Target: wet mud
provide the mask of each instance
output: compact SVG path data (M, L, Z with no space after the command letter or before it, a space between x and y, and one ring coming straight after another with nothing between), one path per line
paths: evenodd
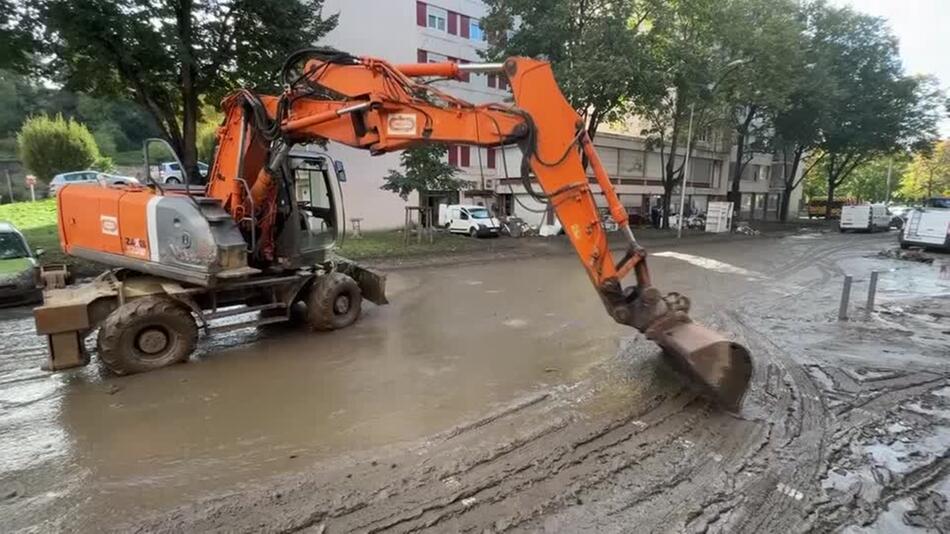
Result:
M741 414L722 413L671 372L653 344L608 320L574 257L549 257L398 271L392 275L393 306L370 309L356 327L328 335L251 330L204 341L195 362L155 373L115 380L95 368L48 377L36 368L43 352L27 316L6 319L0 373L0 511L12 530L306 532L513 531L594 532L946 531L950 435L950 285L937 266L872 257L893 235L801 235L788 238L685 246L650 260L656 285L690 294L699 318L749 346L756 372ZM855 301L849 321L836 321L841 275L855 275ZM861 285L872 269L882 271L876 311L865 315Z

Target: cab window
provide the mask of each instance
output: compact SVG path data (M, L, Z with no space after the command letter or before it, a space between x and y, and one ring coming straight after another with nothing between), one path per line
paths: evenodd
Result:
M469 220L469 215L467 211L465 210L461 210L460 215L460 219L463 220Z
M311 233L323 233L333 229L336 225L335 216L331 199L329 176L325 161L321 159L305 159L300 161L294 170L296 199L300 210L306 217L306 226Z

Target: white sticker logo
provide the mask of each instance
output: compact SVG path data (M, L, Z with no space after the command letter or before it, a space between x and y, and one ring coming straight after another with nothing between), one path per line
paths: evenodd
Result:
M397 113L389 116L387 120L387 133L391 136L415 136L417 131L417 121L416 114L408 113Z
M105 235L118 236L119 232L118 222L116 217L103 215L100 218L101 233Z

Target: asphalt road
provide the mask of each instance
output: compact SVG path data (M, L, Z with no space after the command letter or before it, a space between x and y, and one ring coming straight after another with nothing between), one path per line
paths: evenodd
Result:
M0 320L0 514L13 531L379 531L666 531L725 532L946 530L950 433L950 256L926 265L872 256L897 241L892 234L803 234L781 238L694 244L652 252L654 284L690 295L697 318L727 332L751 348L755 363L754 382L740 416L720 413L670 370L651 343L609 320L575 257L558 255L395 270L390 274L391 306L368 308L358 325L333 334L250 329L203 341L191 363L144 375L116 378L93 366L52 376L39 370L44 351L27 311L7 311ZM852 321L835 321L842 274L858 278ZM882 270L877 311L867 318L858 303L870 270Z

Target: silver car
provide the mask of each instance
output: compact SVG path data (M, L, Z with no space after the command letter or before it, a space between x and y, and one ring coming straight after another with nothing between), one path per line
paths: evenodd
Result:
M175 185L184 183L181 166L176 162L168 162L159 164L158 173L160 183ZM197 162L198 170L202 178L206 178L209 171L209 165L203 162Z
M39 264L36 259L43 251L37 251L35 255L30 249L26 240L16 227L7 222L0 222L0 306L8 306L39 303L43 298Z
M49 185L49 196L54 198L57 193L64 185L71 184L102 185L102 186L115 185L127 185L140 183L135 177L114 175L91 170L85 170L56 174Z

